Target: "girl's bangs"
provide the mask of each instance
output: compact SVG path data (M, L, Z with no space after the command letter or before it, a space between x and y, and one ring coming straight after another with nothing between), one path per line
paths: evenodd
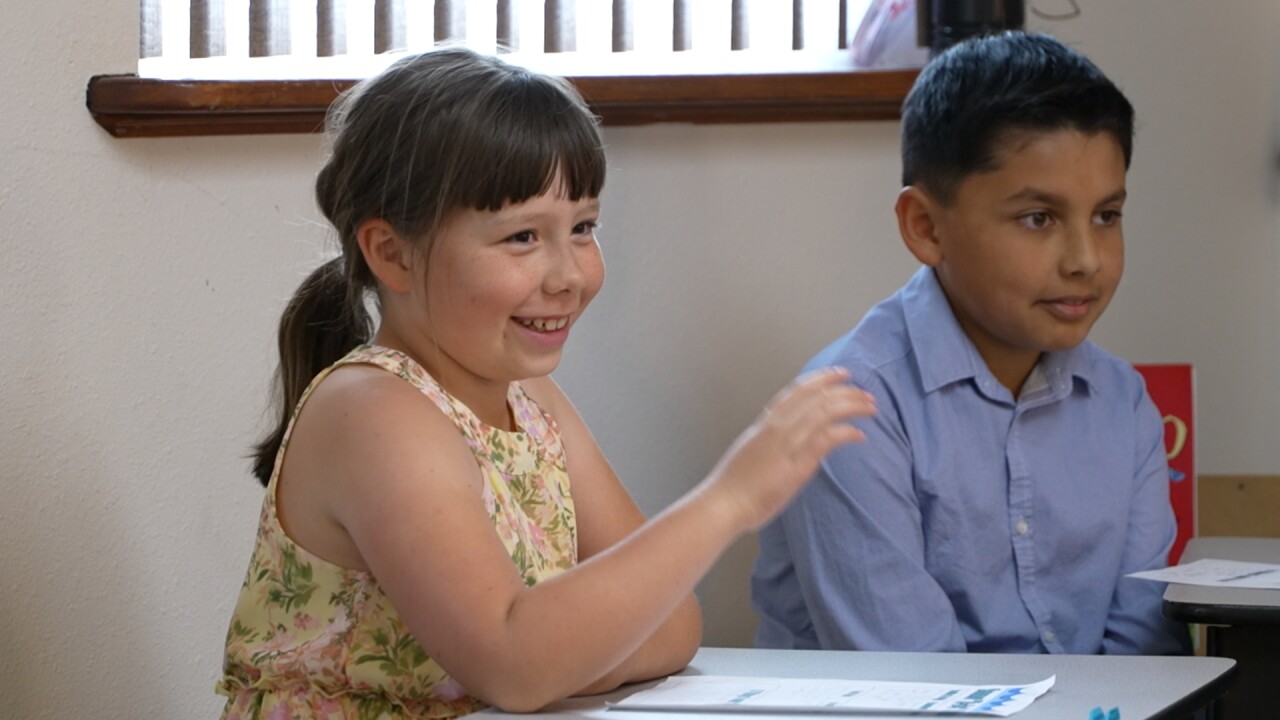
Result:
M486 147L470 157L493 159L475 163L464 172L474 175L470 181L457 184L458 189L469 194L457 205L492 212L510 203L520 203L553 190L570 201L599 196L605 182L606 164L602 141L596 120L570 87L557 87L560 81L547 78L518 76L506 84L517 86L507 89L489 132L475 133Z

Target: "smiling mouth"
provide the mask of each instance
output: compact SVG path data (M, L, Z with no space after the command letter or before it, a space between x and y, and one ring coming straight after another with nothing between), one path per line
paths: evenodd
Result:
M566 315L561 317L547 318L514 318L515 321L525 327L533 330L537 332L552 332L560 330L566 327L569 323L569 319Z

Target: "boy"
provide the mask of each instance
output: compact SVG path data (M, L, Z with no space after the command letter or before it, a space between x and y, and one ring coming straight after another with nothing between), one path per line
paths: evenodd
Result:
M895 209L905 246L924 265L898 293L876 306L853 330L814 358L809 366L840 365L878 399L878 417L864 424L868 443L834 451L799 498L760 534L761 553L752 578L753 603L762 618L756 644L764 647L918 651L1163 654L1187 651L1189 633L1160 616L1162 584L1122 576L1164 565L1174 534L1161 420L1132 366L1085 341L1116 289L1123 267L1121 216L1132 143L1133 109L1121 92L1087 59L1046 35L1008 33L965 41L937 57L923 70L903 106L903 185Z

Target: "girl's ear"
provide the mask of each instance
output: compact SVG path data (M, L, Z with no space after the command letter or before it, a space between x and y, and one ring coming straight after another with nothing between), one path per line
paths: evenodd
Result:
M938 230L937 216L941 209L933 198L919 186L909 185L900 191L895 207L901 237L910 252L922 263L930 267L935 267L941 262L943 255L937 234Z
M356 239L367 266L373 274L386 289L398 293L409 292L411 285L410 279L411 273L413 247L385 220L378 217L364 221L357 229Z

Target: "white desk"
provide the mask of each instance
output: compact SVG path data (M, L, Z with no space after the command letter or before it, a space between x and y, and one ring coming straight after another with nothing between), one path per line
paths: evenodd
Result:
M1013 716L1018 720L1087 720L1093 707L1119 707L1122 720L1168 719L1182 720L1224 692L1234 678L1235 662L1226 658L1186 657L900 653L702 648L683 674L832 678L972 684L1028 684L1056 674L1056 686L1025 710ZM717 714L657 713L606 710L605 703L652 684L640 684L605 695L565 700L549 708L540 715L551 718L610 720L710 720L746 715ZM500 718L529 720L529 716L510 715L491 709L477 715L477 720ZM891 716L857 715L858 720L874 720ZM750 717L802 717L754 714Z
M1280 590L1225 588L1170 584L1164 595L1164 614L1171 619L1191 623L1263 626L1280 626ZM1189 540L1179 563L1209 558L1253 562L1280 563L1280 538L1222 537L1200 537Z
M1229 693L1211 706L1209 720L1247 720L1276 717L1277 712L1273 697L1276 680L1280 677L1280 590L1221 588L1170 584L1164 595L1163 613L1173 620L1206 625L1206 651L1208 655L1235 658L1240 666L1238 682ZM1180 560L1186 562L1208 558L1256 562L1280 563L1280 538L1203 537L1190 539Z

